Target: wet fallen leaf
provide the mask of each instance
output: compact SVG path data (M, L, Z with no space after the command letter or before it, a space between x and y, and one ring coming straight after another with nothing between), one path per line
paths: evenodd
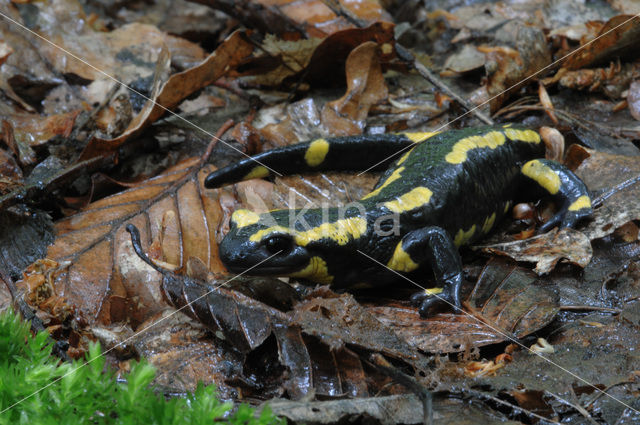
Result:
M421 319L415 308L395 306L367 306L368 310L380 321L393 329L395 333L411 345L428 352L437 353L461 352L475 347L479 347L504 341L510 338L520 338L542 328L551 322L559 310L557 296L536 282L536 277L530 272L505 261L494 259L487 264L472 291L464 303L467 314L442 313L427 319Z
M332 134L336 136L346 136L362 133L371 106L387 98L388 93L378 58L378 45L373 42L366 42L355 48L349 55L346 62L347 91L343 97L335 101L326 104L322 111L322 117L323 125L332 129Z
M509 40L512 45L494 47L482 46L477 49L486 54L485 68L488 76L487 89L490 96L498 96L490 102L492 112L496 112L506 99L526 83L529 77L551 63L551 55L543 33L537 28L529 27L517 22L513 22L504 25L501 29L501 38L505 41Z
M112 152L128 139L138 134L165 113L167 109L171 109L184 99L199 89L212 83L224 75L231 69L240 64L243 59L251 53L253 47L245 38L241 32L235 32L230 36L212 53L201 63L197 66L188 70L172 75L165 80L164 74L168 71L170 63L167 51L159 58L155 81L150 99L121 135L113 139L93 138L82 153L82 158L86 159Z
M591 191L599 193L613 189L617 185L640 175L640 167L636 157L610 154L582 148L573 148L573 152L581 151L589 155L575 171ZM582 232L590 239L600 238L610 234L629 221L640 219L640 186L636 183L614 194L604 200L603 205L595 209L593 220L585 226Z
M591 66L601 65L617 58L634 53L634 50L640 38L640 17L632 15L620 15L612 18L606 22L594 40L574 54L568 57L563 67L570 70L574 70Z
M377 0L364 2L355 0L345 0L338 2L325 2L318 0L302 0L304 1L287 0L276 2L261 0L244 0L240 1L224 0L189 0L221 10L252 27L261 29L266 33L276 33L280 34L299 33L309 37L325 37L337 31L353 27L352 23L349 18L360 20L369 23L382 20L390 20L390 17Z
M478 51L475 46L468 44L463 47L461 51L448 57L443 67L448 76L451 73L455 74L473 71L485 65L485 55ZM441 75L445 75L442 72Z
M394 333L393 327L387 327L366 309L359 305L351 295L336 296L328 293L329 297L317 297L318 293L314 293L315 297L296 306L295 312L292 323L297 324L305 333L316 336L329 346L333 348L338 348L346 344L354 345L407 361L411 363L419 359L415 349Z
M135 188L90 204L84 211L59 221L55 225L57 235L54 243L48 248L46 256L59 262L71 261L69 268L54 281L55 292L65 297L70 305L74 305L89 323L96 321L103 324L125 320L138 323L163 308L162 296L159 291L160 276L156 272L141 264L133 252L129 239L123 228L124 224L131 222L142 228L143 238L147 240L160 238L162 233L164 261L183 266L189 257L198 257L214 271L224 270L218 259L215 238L222 214L214 192L202 190L201 181L212 168L202 169L198 159L184 162L164 174L141 184Z
M548 233L523 240L496 244L479 246L484 252L508 256L518 261L524 261L536 263L535 272L541 275L550 272L561 259L584 268L590 261L593 253L590 240L584 233L571 229L563 229L559 231L555 230Z

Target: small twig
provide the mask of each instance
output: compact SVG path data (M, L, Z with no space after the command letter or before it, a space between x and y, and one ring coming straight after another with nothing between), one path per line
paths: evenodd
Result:
M566 305L560 307L560 310L567 311L598 311L607 312L615 314L620 314L622 310L620 309L604 307L595 306L579 305Z
M514 411L514 413L522 413L530 417L538 419L548 423L559 424L561 423L550 419L537 414L521 407L500 399L492 395L484 393L483 392L469 389L464 389L460 391L475 397L491 400L491 401L508 407Z
M211 155L216 144L222 137L226 131L234 125L234 119L228 119L219 129L212 139L207 148L205 152L202 156L201 161L202 164L206 163Z
M469 112L473 113L478 119L488 125L494 125L494 121L481 112L478 108L473 106L455 92L446 84L442 80L436 76L416 59L411 52L400 45L396 43L395 48L400 58L416 69L420 75L443 92L452 98L457 102L465 109Z
M593 201L592 204L594 208L600 206L607 199L617 193L627 188L640 182L640 175L633 177L622 182L605 192L596 197Z
M619 385L628 384L632 383L632 381L622 381L610 385L605 388L604 390L600 391L598 391L592 400L586 404L586 408L590 410L591 409L593 408L593 404L604 394L607 394L610 389L614 387Z
M578 412L585 417L588 421L594 425L598 425L597 423L586 409L578 404L569 401L549 391L545 390L544 393L554 398L561 403L566 405L572 408ZM574 398L577 398L574 391L572 387L569 387L569 390Z

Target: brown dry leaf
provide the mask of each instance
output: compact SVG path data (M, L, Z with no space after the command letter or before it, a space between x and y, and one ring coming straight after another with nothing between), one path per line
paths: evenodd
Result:
M346 62L347 91L343 97L325 105L322 111L322 119L324 127L333 129L332 134L336 136L346 136L362 133L371 106L387 98L388 92L378 58L378 45L373 42L366 42L355 48L349 55Z
M541 275L550 272L561 259L584 268L591 260L593 252L589 238L582 232L572 229L563 229L559 231L554 230L545 234L523 240L482 246L478 247L484 252L508 256L518 261L536 262L535 272Z
M382 64L395 57L394 24L387 22L377 22L367 27L347 29L333 34L328 37L315 49L308 65L301 73L295 75L289 78L294 83L298 83L302 80L314 86L329 86L333 85L343 86L345 80L344 73L344 65L351 52L358 46L367 42L375 42L380 46L379 59Z
M427 319L420 318L417 309L390 304L383 306L368 306L367 309L380 321L393 329L396 334L413 346L427 352L442 353L461 352L472 348L501 342L512 337L520 338L538 330L550 323L559 311L557 296L537 283L536 278L530 271L517 267L506 261L493 259L485 267L474 288L464 303L467 314L442 313Z
M32 147L39 146L47 142L56 136L69 137L74 125L76 118L81 111L77 110L72 112L48 116L44 117L40 115L23 113L19 114L15 114L5 117L5 120L11 125L14 139L16 143Z
M491 97L498 96L490 102L492 112L497 111L504 101L513 93L528 82L527 78L551 63L551 55L543 32L538 28L526 26L520 22L515 21L504 25L501 31L501 37L495 36L499 40L511 40L511 46L488 47L484 46L477 48L486 54L487 58L485 65L488 77L487 88L488 93Z
M635 50L640 40L640 17L632 15L620 15L610 19L601 29L596 39L592 42L568 58L563 67L569 70L576 70L582 68L608 63L610 61L628 54L635 54Z
M476 47L470 44L466 44L460 51L449 56L446 60L443 66L444 70L441 74L441 76L449 76L472 71L484 66L485 62L485 55L478 51Z
M155 386L170 388L175 392L195 390L197 383L214 384L219 395L224 398L239 398L237 386L228 382L235 371L242 370L242 355L236 351L219 347L216 340L211 338L210 330L182 314L172 314L176 311L166 310L149 317L139 328L145 330L130 343L135 347L136 353L154 365L158 372L154 380ZM99 333L96 329L103 330L95 326L91 330L104 342L104 331ZM118 343L125 339L125 335L115 335L114 343Z
M234 277L232 281L200 280L161 269L153 265L163 276L162 290L169 301L219 336L224 343L218 342L218 350L223 350L229 343L241 356L233 360L235 370L253 370L257 361L266 382L279 382L292 398L299 399L311 394L333 396L348 394L352 396L365 396L380 389L374 387L380 379L368 379L358 355L347 348L346 344L353 345L376 351L416 364L419 369L427 370L423 357L387 329L381 329L381 324L372 317L349 296L340 297L325 288L313 294L326 296L299 304L292 312L292 305L300 299L294 288L276 279ZM171 370L179 369L184 352L170 350L171 361L166 363ZM138 230L130 227L135 246L139 247ZM195 380L210 379L210 376L196 373ZM141 258L148 264L152 262L139 250ZM278 345L267 342L273 335ZM281 375L281 367L286 368L288 373ZM254 358L257 351L260 359ZM369 392L369 385L374 386ZM202 269L202 265L194 268Z
M203 189L202 180L213 169L209 166L202 168L198 158L182 163L162 175L144 182L137 187L90 204L85 210L56 223L57 238L48 249L47 257L61 263L71 261L69 268L55 279L54 291L77 309L90 324L96 321L103 324L126 320L136 325L165 307L159 291L160 275L143 264L133 252L128 234L124 233L124 224L131 222L142 228L143 241L162 240L162 260L181 266L191 257L199 257L211 270L219 272L224 270L217 256L217 245L214 240L223 215L215 192Z
M364 348L412 363L420 358L414 347L394 333L393 326L387 326L379 321L376 316L356 302L352 295L344 294L339 296L328 291L316 291L311 294L308 300L296 305L292 323L300 326L304 333L318 337L330 347L335 349L347 344L353 345Z
M611 154L574 146L568 152L568 158L575 156L585 158L575 172L585 183L591 191L596 193L607 191L628 180L640 176L640 164L637 157ZM591 240L603 237L612 233L627 222L640 219L640 184L636 183L621 190L604 200L603 205L595 209L593 220L581 230Z
M336 32L354 26L350 19L367 23L372 23L378 21L391 21L391 18L377 0L362 1L358 0L325 1L321 0L280 0L276 2L269 0L191 0L223 11L241 21L251 28L256 28L266 33L273 33L283 36L291 37L292 33L301 33L308 37L323 38Z
M169 57L166 52L160 56L152 93L142 110L136 115L127 128L120 136L110 139L94 138L89 142L82 155L83 160L113 151L128 139L135 136L163 115L167 109L171 109L184 99L196 91L212 83L241 63L253 50L253 46L247 41L242 32L238 31L232 34L211 54L199 65L190 69L173 75L165 80L161 75L166 74L170 65Z

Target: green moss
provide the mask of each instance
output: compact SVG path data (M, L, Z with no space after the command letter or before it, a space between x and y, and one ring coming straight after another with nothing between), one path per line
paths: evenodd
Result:
M61 364L51 353L52 347L45 332L32 336L28 324L11 312L0 314L0 413L0 425L7 424L210 424L252 425L284 424L284 420L276 418L267 407L259 415L249 406L241 405L233 411L232 403L224 403L217 399L214 387L199 384L195 392L183 398L174 398L167 400L160 394L155 393L149 385L155 376L155 368L144 361L133 364L130 373L124 376L127 382L116 382L114 371L104 370L104 361L99 344L92 344L84 361Z

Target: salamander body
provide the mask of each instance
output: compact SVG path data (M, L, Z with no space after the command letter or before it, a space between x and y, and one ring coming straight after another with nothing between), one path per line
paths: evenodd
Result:
M485 127L434 133L410 133L319 139L265 152L211 173L204 182L207 187L218 187L238 181L268 176L271 169L283 174L331 170L364 170L378 163L387 169L373 190L358 202L344 206L326 209L276 210L261 214L246 210L236 210L231 219L231 229L220 245L220 257L230 271L240 273L251 267L249 274L298 277L344 289L367 285L384 285L398 280L397 274L417 273L431 269L439 288L420 293L412 298L420 307L420 314L427 317L446 303L460 308L460 288L462 281L462 265L457 248L475 241L489 233L517 201L549 196L559 205L559 212L542 227L543 232L555 226L571 227L592 213L591 202L586 186L569 170L555 162L543 159L544 146L537 132L523 127L507 125L500 127Z

